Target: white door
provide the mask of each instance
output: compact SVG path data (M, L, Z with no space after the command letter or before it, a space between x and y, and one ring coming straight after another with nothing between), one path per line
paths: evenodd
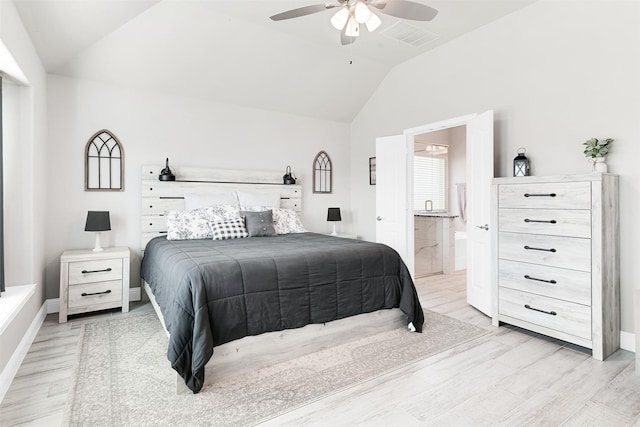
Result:
M408 212L409 207L408 194L412 189L412 182L408 182L408 175L407 167L410 167L407 157L407 137L403 135L381 137L376 139L376 241L388 245L398 252L407 266L409 271L413 273L413 253L408 250L409 244L413 245L413 240L407 242L407 237L412 233L408 233L409 227L414 227L409 222L410 218Z
M466 146L467 166L467 266L467 302L485 314L491 316L492 289L491 282L491 256L489 224L490 220L491 181L494 175L493 136L493 111L488 111L470 119L467 125L467 142Z

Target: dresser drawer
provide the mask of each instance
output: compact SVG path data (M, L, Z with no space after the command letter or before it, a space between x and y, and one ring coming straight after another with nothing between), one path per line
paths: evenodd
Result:
M69 263L69 285L116 280L122 279L123 260L120 258L115 259L107 259L91 261L78 261Z
M500 185L498 193L498 208L521 208L544 209L591 209L591 182L560 182L558 183L527 183Z
M114 280L87 284L80 284L69 288L69 299L68 303L69 313L73 313L75 308L79 312L93 311L94 310L120 306L122 302L122 280Z
M517 233L499 232L499 258L509 260L583 271L587 272L591 271L591 240L582 238L562 237Z
M498 215L499 231L562 236L586 238L591 238L591 212L587 210L526 209L500 209Z
M543 296L500 287L499 292L499 313L508 316L584 339L591 340L591 307Z
M498 271L498 278L499 286L559 299L589 306L591 305L591 274L587 272L571 270L507 260L499 260Z

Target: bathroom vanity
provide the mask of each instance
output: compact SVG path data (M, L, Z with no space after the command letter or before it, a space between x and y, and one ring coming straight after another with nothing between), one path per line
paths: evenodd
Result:
M426 211L414 211L414 244L415 266L415 277L422 277L435 274L448 274L454 271L455 265L455 219L459 216L446 213L437 213Z

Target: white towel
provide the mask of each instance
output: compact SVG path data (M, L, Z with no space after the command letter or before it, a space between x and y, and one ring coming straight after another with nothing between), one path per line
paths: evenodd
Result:
M456 183L457 195L459 211L459 218L462 222L466 222L466 183Z

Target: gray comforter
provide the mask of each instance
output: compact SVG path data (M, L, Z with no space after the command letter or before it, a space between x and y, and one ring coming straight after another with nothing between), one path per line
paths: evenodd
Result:
M299 327L313 323L321 323L362 313L397 307L405 313L418 332L422 329L424 317L410 274L398 254L386 245L311 233L218 241L208 240L167 241L164 237L154 238L147 245L141 267L141 276L149 284L160 307L170 336L168 358L174 368L193 392L198 392L203 386L205 365L211 357L215 346L246 336Z

